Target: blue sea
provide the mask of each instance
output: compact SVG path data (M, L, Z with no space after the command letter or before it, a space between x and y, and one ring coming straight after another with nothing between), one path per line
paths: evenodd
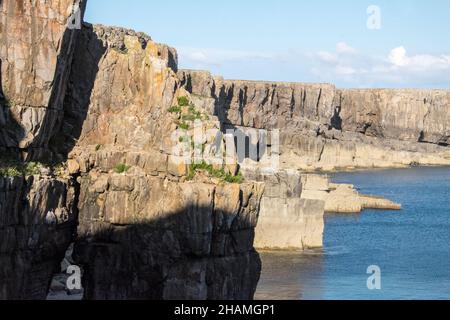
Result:
M270 252L262 253L263 269L255 299L292 299L359 300L404 299L411 300L426 299L450 299L450 167L432 168L417 168L335 174L332 178L333 182L354 184L362 194L384 196L403 205L403 211L366 210L362 214L348 215L327 215L323 249L305 252ZM366 282L371 275L367 273L368 266L378 266L380 271L379 277L381 289L369 290Z

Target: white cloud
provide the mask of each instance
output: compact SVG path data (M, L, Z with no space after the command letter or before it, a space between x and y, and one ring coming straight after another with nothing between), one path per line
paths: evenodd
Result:
M399 67L407 65L408 63L406 55L406 49L402 46L400 47L398 47L392 50L391 51L388 57L388 61L395 66L399 66Z
M270 54L265 54L257 52L246 51L228 50L217 49L209 48L196 48L182 47L178 49L179 56L187 63L202 64L206 66L209 65L213 65L217 66L227 62L240 61L260 59L272 59L274 55Z
M450 55L439 55L425 54L409 55L405 47L401 46L394 48L384 56L378 57L367 54L361 54L354 48L344 42L341 42L336 45L336 52L325 52L321 51L313 55L311 73L317 76L321 76L320 81L338 83L345 82L347 86L382 86L386 87L393 86L403 86L426 87L440 85L450 83Z
M446 55L431 55L425 54L412 56L408 56L405 48L402 46L396 48L391 51L388 57L388 61L392 64L397 67L402 67L407 68L412 70L423 71L429 70L450 69L450 56Z
M348 43L343 42L339 42L336 46L336 52L340 54L356 54L357 52L357 50L347 44Z
M326 51L319 51L317 54L317 55L322 61L330 63L334 63L338 62L338 58L337 55L331 53Z
M205 69L227 77L246 79L309 82L328 82L343 87L450 87L450 54L409 54L405 46L398 46L380 56L376 56L370 53L363 53L345 42L338 42L333 51L321 51L310 53L293 49L282 52L265 52L215 49L207 48L179 48L180 63L183 68Z

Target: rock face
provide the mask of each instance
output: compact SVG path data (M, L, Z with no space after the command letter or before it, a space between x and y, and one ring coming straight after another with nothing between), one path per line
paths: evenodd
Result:
M63 102L78 30L67 28L69 16L80 10L80 16L85 4L84 1L63 0L57 1L27 1L3 0L0 4L0 28L1 32L0 55L2 95L8 106L7 111L3 107L0 123L3 127L0 142L0 148L20 149L24 152L26 157L35 159L48 156L48 143L62 116Z
M398 167L413 165L450 165L449 137L450 129L450 91L435 90L342 90L328 84L275 83L248 81L233 81L211 76L209 72L181 70L179 75L185 88L194 95L228 127L249 127L269 130L280 129L281 166L290 169L333 171L342 168Z
M82 10L85 3L77 1L16 1L2 0L0 4L0 86L0 167L5 166L5 158L12 159L18 163L23 160L51 160L48 144L62 115L62 103L65 93L77 31L66 29L68 18L78 7ZM71 178L57 178L49 172L44 172L40 175L26 176L0 177L0 299L45 299L51 279L75 234L77 210L77 186Z
M340 90L331 85L317 85L227 81L204 72L177 71L177 51L153 41L147 35L130 30L83 24L77 29L68 28L69 18L84 11L86 1L68 0L22 1L4 0L0 3L0 274L0 299L45 299L52 279L70 244L74 243L74 262L83 267L84 296L88 299L252 299L259 278L260 258L254 248L255 228L259 219L256 241L258 247L303 249L322 245L324 207L331 206L328 196L337 194L339 207L341 187L332 188L315 176L299 174L298 170L396 166L415 164L449 164L449 93L444 91ZM281 129L281 150L276 150L272 135L268 149L281 158L281 168L266 175L249 171L245 182L240 181L237 167L249 157L223 145L230 137L223 132L231 128L245 134L247 129ZM347 188L360 207L387 205L383 201L358 195ZM31 161L43 163L40 172L17 171L10 162L23 170ZM209 162L179 162L187 157L197 159L199 149ZM262 136L252 142L253 149L261 149Z
M274 173L269 173L259 170L255 170L255 165L242 169L246 178L264 182L265 186L265 191L262 198L258 223L256 229L255 248L265 250L303 250L323 247L324 213L325 199L312 199L304 198L305 186L303 182L306 176L301 174L296 171L282 171Z
M251 299L256 289L261 267L259 257L253 247L254 229L256 225L263 188L259 183L235 184L220 184L205 180L187 181L187 164L177 162L173 151L180 138L172 139L181 119L167 111L177 103L177 97L189 95L180 86L176 74L176 52L169 47L155 43L148 36L124 29L85 25L77 46L64 107L65 121L60 137L62 149L69 150L69 169L80 174L79 222L78 238L75 244L74 258L84 269L83 285L86 299ZM201 129L220 127L212 117ZM184 131L184 136L190 140L193 128ZM121 173L116 173L118 164L128 168ZM205 146L209 139L200 142Z
M109 177L91 174L83 179L81 196L79 240L76 245L75 257L85 268L85 299L252 299L260 273L260 259L252 246L262 188L252 184L238 185L210 185L202 183L180 183L165 181L159 178L140 175L122 175L114 174Z
M392 201L379 197L364 195L360 194L355 188L355 186L346 184L338 184L330 183L329 178L323 175L316 175L310 174L304 176L303 184L304 188L303 197L308 199L312 199L324 201L324 209L326 213L359 213L365 209L401 210L402 206Z
M76 230L76 203L74 202L76 189L71 183L50 177L31 176L26 179L20 177L12 178L0 177L0 299L45 299L49 288L52 275L57 269L71 241Z
M61 178L56 178L52 169L46 169L46 175L25 178L28 174L7 169L10 162L0 164L2 175L17 174L17 178L0 177L0 236L2 243L0 254L0 299L45 299L51 280L71 242L75 242L74 257L84 270L83 282L86 299L252 299L261 268L259 257L252 245L263 189L263 184L250 182L243 184L228 183L206 176L187 181L188 164L176 161L179 156L175 152L181 137L208 150L220 131L218 119L187 106L178 115L168 111L180 98L189 99L189 93L182 88L177 77L177 55L174 49L153 42L150 37L130 30L83 24L81 30L67 29L68 18L80 7L82 11L86 3L75 1L1 1L1 81L0 146L2 153L24 168L30 160L48 163L62 162ZM192 140L193 132L199 129L189 118L194 116L206 120L200 129L204 134L201 141ZM214 166L232 176L236 170L221 164ZM174 137L182 126L184 135ZM79 221L78 233L74 232Z

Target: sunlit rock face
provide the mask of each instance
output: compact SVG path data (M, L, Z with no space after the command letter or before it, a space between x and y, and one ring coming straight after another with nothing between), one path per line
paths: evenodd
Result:
M330 171L343 168L399 167L412 165L450 165L450 152L448 146L450 134L450 91L437 90L339 89L332 85L324 84L278 83L250 81L234 81L212 76L209 72L182 70L178 72L183 86L219 117L224 124L230 127L245 127L280 130L281 154L281 166L288 169L317 170Z
M2 243L0 254L0 299L45 299L52 278L71 243L75 242L74 259L84 270L85 299L252 299L261 269L259 257L253 247L253 240L263 188L261 183L227 183L201 176L187 182L187 164L174 163L173 147L178 143L172 136L179 126L177 116L168 111L180 97L190 98L177 79L177 55L174 49L154 42L147 35L129 30L84 24L74 29L68 27L74 13L86 4L72 1L1 1L1 78L0 149L9 162L2 163L3 175L0 179L0 236ZM210 115L202 130L212 129L219 134L220 124L217 118ZM31 160L42 163L37 172L23 172ZM126 169L116 173L119 164ZM210 137L201 143L212 143Z
M29 1L3 0L0 4L0 49L2 93L9 106L8 114L4 117L8 119L6 136L0 147L19 148L34 158L49 156L46 149L62 115L63 103L77 35L79 30L68 28L69 17L76 14L81 18L85 2L81 1L66 0L60 1Z
M178 102L176 98L190 96L180 85L177 76L177 55L174 49L154 42L147 35L124 29L85 25L76 48L64 109L64 128L74 128L60 133L62 148L68 150L69 163L80 176L79 219L80 224L74 252L75 261L84 268L83 284L86 299L251 299L256 289L261 267L259 257L253 247L254 229L257 222L263 187L260 183L220 183L211 179L198 177L192 181L187 180L187 164L173 162L173 148L179 141L172 138L179 119L167 110ZM220 132L217 119L211 115L202 126ZM117 173L117 164L125 164L129 167L125 172Z

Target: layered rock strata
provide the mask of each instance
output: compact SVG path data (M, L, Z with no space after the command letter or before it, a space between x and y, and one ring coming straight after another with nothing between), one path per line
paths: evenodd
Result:
M438 90L400 90L338 89L332 85L322 84L280 83L226 80L202 71L180 70L179 75L185 88L195 96L205 107L218 116L225 127L255 128L269 130L280 129L281 168L291 169L332 171L340 169L401 167L413 165L450 165L449 139L450 135L450 91Z
M169 47L155 43L147 36L129 30L85 25L74 59L69 91L65 102L66 126L77 130L62 132L62 144L70 149L72 142L78 133L76 147L68 154L72 172L80 175L79 182L81 186L78 239L75 245L74 258L84 269L83 283L86 299L252 299L261 270L259 256L253 248L253 240L263 186L257 183L234 184L218 181L208 177L194 177L188 181L189 165L175 149L184 140L187 146L200 144L200 149L208 150L220 131L216 118L205 116L199 127L183 113L182 108L196 115L202 115L200 110L179 106L180 111L170 113L169 109L184 99L189 99L188 93L181 89L176 74L176 52ZM193 141L196 129L202 132L200 141ZM123 172L117 173L118 164L125 168Z
M318 85L230 81L202 72L178 71L176 50L153 41L147 35L124 29L80 24L81 30L68 28L68 18L85 8L85 0L22 1L2 0L0 4L0 111L0 151L2 156L0 186L0 299L45 299L51 280L71 242L75 242L74 259L84 270L84 296L88 299L249 299L253 297L260 271L260 259L254 248L255 226L260 219L255 242L259 247L304 249L322 245L323 210L348 210L342 206L343 196L351 198L351 210L372 206L396 206L381 200L358 195L350 186L334 186L325 182L311 183L315 176L299 174L298 170L335 170L340 168L385 167L425 164L449 164L449 92L409 90L340 90L331 85ZM223 147L229 136L222 134L229 128L244 133L249 129L280 130L280 149L271 135L268 149L280 159L281 167L268 173L249 172L243 184L237 172L247 156ZM42 162L40 172L22 172L7 167L11 162L25 168L31 161ZM259 136L248 148L259 150L267 137ZM200 153L205 162L187 163L186 158L197 159Z
M242 168L246 178L264 182L265 186L265 191L262 198L258 222L256 229L255 248L263 250L304 250L308 249L319 248L323 246L324 219L324 213L325 199L309 199L304 197L304 189L303 180L306 178L296 171L281 171L274 173L267 173L263 171L255 171L254 167L246 168Z
M365 209L401 210L402 208L401 204L396 203L390 200L379 197L360 194L355 188L355 186L347 184L337 184L331 183L328 177L324 175L319 175L309 174L303 176L303 181L302 181L304 189L303 194L304 198L324 201L324 209L326 213L359 213Z
M27 1L3 0L0 4L0 54L2 97L7 107L2 108L0 119L1 128L0 149L11 152L20 150L25 158L41 159L49 157L48 150L48 143L57 128L62 117L63 103L67 86L67 82L71 69L71 63L78 33L78 29L68 29L68 18L78 12L80 19L86 3L79 0Z

